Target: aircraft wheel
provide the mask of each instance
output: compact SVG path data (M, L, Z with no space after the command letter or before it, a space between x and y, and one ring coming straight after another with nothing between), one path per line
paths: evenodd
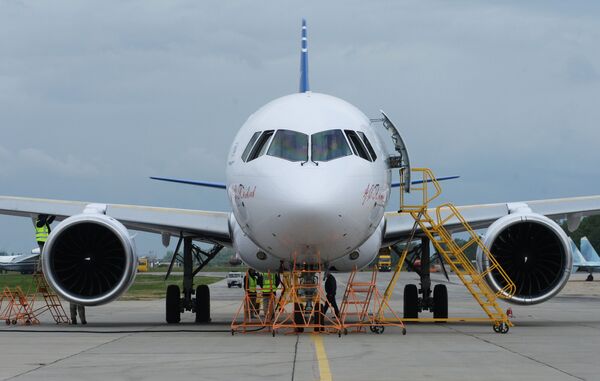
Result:
M404 307L403 305L404 313L404 318L410 319L414 318L418 318L418 287L414 284L406 284L404 290Z
M590 273L586 279L586 281L593 281L594 279L593 275L591 274Z
M402 335L406 335L407 331L406 328L403 328L402 331Z
M507 333L509 328L508 325L508 324L501 322L503 323L494 323L493 328L494 332L499 333Z
M439 319L448 319L448 297L447 288L444 284L439 284L434 287L433 294L433 317Z
M171 324L175 324L180 322L180 291L179 286L175 285L170 285L167 287L166 300L166 319L167 323Z
M196 316L195 323L207 323L211 321L210 314L210 291L208 285L199 285L196 289L195 308L196 312Z

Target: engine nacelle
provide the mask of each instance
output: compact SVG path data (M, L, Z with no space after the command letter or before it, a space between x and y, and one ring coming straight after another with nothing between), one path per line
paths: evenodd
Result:
M106 215L93 213L85 213L70 217L61 222L51 233L44 247L42 255L42 265L45 278L58 295L67 301L90 306L104 304L114 300L126 291L134 281L137 270L137 259L134 240L124 226L118 221Z
M507 215L494 222L488 229L485 236L484 243L494 257L516 285L515 295L505 300L512 303L526 305L541 303L555 296L566 284L570 276L572 265L572 250L566 234L558 224L544 216L527 211ZM498 271L494 270L485 280L494 291L499 291L506 285L499 275ZM477 263L480 271L485 271L489 265L480 248L477 253Z

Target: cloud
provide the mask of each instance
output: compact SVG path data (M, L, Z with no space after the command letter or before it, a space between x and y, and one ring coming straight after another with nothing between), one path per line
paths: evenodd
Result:
M64 158L60 158L54 157L39 149L29 148L20 149L13 152L4 147L0 146L0 174L9 175L21 175L25 173L31 176L55 176L76 178L97 176L100 172L97 166L89 162L77 158L71 154L67 154Z

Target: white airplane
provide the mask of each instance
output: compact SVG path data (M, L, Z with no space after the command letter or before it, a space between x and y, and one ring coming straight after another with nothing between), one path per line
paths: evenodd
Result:
M0 256L0 270L21 272L23 274L29 274L34 273L35 267L38 262L40 254L40 249L35 247L30 254L26 254L9 256Z
M397 152L390 154L375 129L380 128L355 106L333 96L311 92L309 87L306 25L303 20L300 83L300 92L273 100L252 114L240 129L232 144L226 165L226 184L170 179L164 180L227 189L232 212L217 212L0 196L0 213L35 219L38 214L55 215L59 224L51 232L42 255L43 270L48 282L63 299L85 305L97 305L110 302L126 291L135 278L137 262L134 240L130 231L137 230L161 234L164 246L168 245L172 237L178 237L177 253L183 247L184 278L182 293L177 285L168 286L166 302L166 318L169 323L179 322L181 312L188 309L195 313L197 322L210 320L208 287L202 285L193 291L193 277L203 266L193 267L194 255L203 263L213 257L223 246L233 247L244 262L255 269L275 271L297 259L324 268L345 271L366 266L376 257L380 247L403 241L410 236L414 221L410 216L385 212L393 185L391 173L400 166L410 169L407 150L397 130L384 113L381 120L392 136ZM583 216L600 213L600 196L465 206L458 209L474 229L488 228L484 242L518 286L509 303L534 304L549 300L561 290L569 278L572 266L572 252L567 236L554 220L568 219L570 228L576 228ZM420 310L431 307L430 284L423 280L421 288ZM462 225L451 222L447 228L457 232ZM193 242L210 243L212 248L202 248Z

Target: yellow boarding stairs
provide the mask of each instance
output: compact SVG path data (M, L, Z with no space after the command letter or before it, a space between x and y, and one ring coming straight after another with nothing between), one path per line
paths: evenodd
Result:
M497 298L509 298L514 295L516 288L513 282L483 243L477 233L473 230L454 205L447 203L434 208L429 208L429 203L438 197L441 193L441 188L431 170L426 168L413 168L412 173L422 173L422 183L411 187L411 192L421 198L420 202L411 205L407 202L405 192L401 191L400 209L399 214L410 214L415 222L409 239L389 284L384 294L383 301L379 309L378 318L382 322L388 320L385 316L383 308L389 301L398 280L412 240L417 232L421 231L432 243L437 251L458 277L487 315L487 318L458 318L436 319L431 318L403 319L403 321L417 321L421 322L430 321L489 321L493 323L494 331L504 334L513 325L498 303ZM464 253L471 245L479 248L483 256L483 261L488 265L483 273L479 273ZM444 226L448 224L461 226L460 230L468 234L469 238L467 242L459 246L452 238L451 234ZM503 287L499 292L494 292L488 285L484 279L492 273ZM406 178L401 169L401 179Z

